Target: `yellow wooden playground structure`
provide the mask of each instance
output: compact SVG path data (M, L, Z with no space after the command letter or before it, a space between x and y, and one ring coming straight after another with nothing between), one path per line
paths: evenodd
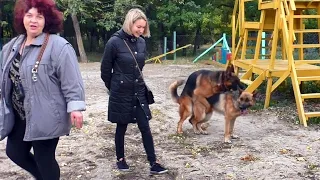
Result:
M247 91L252 92L258 88L264 81L267 81L266 96L264 107L267 108L270 102L271 94L280 84L288 78L291 78L297 109L299 115L300 123L307 127L307 120L312 117L316 117L320 116L320 112L305 112L304 105L304 99L320 98L320 93L314 93L302 94L300 87L301 82L308 81L316 81L320 80L320 67L315 64L320 64L320 60L305 60L304 53L304 49L311 48L320 48L320 43L316 44L304 44L303 35L309 33L316 33L320 36L320 0L259 0L258 7L261 13L259 22L254 22L246 21L245 16L245 4L253 0L235 0L235 4L232 19L232 58L231 63L235 66L237 74L241 70L245 71L241 77L241 81L248 85ZM267 58L262 59L260 53L262 37L262 32L268 32L272 35L265 39L270 41L269 52ZM304 20L309 18L316 19L318 24L318 29L305 29ZM306 9L316 9L317 15L307 15L305 12ZM255 41L254 46L247 45L249 41ZM249 55L248 51L251 47L253 53ZM297 58L293 55L296 50L298 54ZM277 49L280 49L280 55L277 55Z

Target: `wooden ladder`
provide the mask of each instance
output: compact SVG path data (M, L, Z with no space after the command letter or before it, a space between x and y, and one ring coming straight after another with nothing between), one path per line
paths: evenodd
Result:
M308 33L318 33L320 36L320 24L318 25L318 29L305 29L303 23L302 24L303 19L307 19L311 18L320 20L320 9L317 15L306 15L302 14L303 9L299 9L293 16L293 20L290 22L297 22L298 27L292 31L298 35L298 43L296 44L289 44L293 53L294 48L299 50L299 60L295 60L291 65L291 78L295 96L296 104L299 116L300 123L307 127L307 119L314 117L320 117L320 112L306 112L304 106L304 101L307 99L320 99L320 93L301 93L300 85L302 82L313 81L319 81L320 79L320 69L316 71L319 71L314 75L306 74L302 73L300 77L297 71L302 69L297 70L297 66L304 64L315 64L320 63L320 60L304 60L303 50L307 48L320 48L320 44L304 44L303 38L303 34ZM297 3L304 4L307 9L311 4L319 7L320 3L319 0L314 0L316 1L311 0L307 1L308 0L298 0L294 3L299 4ZM306 71L309 69L305 69Z

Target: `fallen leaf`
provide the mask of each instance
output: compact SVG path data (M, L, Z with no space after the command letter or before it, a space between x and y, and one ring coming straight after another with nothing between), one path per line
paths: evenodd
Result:
M297 157L296 159L299 161L305 161L305 158L303 157Z
M67 166L67 163L61 163L61 166Z
M185 168L190 168L192 166L188 163L186 163L185 166Z
M243 157L241 157L241 160L246 161L254 161L258 159L256 158L251 154L248 154Z
M227 176L228 179L233 179L234 178L234 174L230 173L228 173Z
M280 152L280 154L287 154L288 152L288 150L286 149L281 149Z

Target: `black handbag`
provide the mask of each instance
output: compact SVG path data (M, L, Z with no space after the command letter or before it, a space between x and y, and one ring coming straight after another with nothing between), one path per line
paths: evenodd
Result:
M146 84L145 85L146 90L145 91L148 104L152 104L155 103L154 98L154 96L152 92Z
M146 84L144 80L143 75L140 69L136 59L130 48L125 40L123 40L129 50L135 61L141 76L142 77L145 84L145 94L148 104L151 104L155 103L154 98L154 96L152 92Z

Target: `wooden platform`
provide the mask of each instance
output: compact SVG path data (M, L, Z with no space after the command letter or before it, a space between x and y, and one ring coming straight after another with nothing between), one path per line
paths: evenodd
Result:
M266 95L264 109L269 107L272 92L283 82L288 78L291 80L296 102L300 123L307 127L307 120L312 117L320 117L320 112L305 112L303 103L305 99L320 99L320 92L314 93L304 93L300 88L301 83L309 81L320 81L320 59L314 60L306 60L304 49L311 48L319 48L320 44L309 44L304 39L304 35L312 33L320 33L320 24L312 29L306 29L305 19L315 19L320 23L320 0L258 0L258 9L261 10L260 19L258 22L250 22L246 21L245 10L246 12L245 4L251 0L235 0L234 10L232 17L232 60L230 61L236 68L238 74L240 70L245 70L241 76L240 81L247 85L246 91L253 92L264 82L266 82ZM271 38L269 48L270 54L269 59L260 59L262 46L263 32L267 31L272 32L270 38ZM255 41L254 53L252 59L247 53L249 37L254 35L250 32L256 33ZM314 14L303 13L309 9L314 9L318 14ZM278 52L281 52L282 59L276 59ZM297 57L293 55L294 49L298 49Z
M248 70L248 69L253 68L253 73L260 74L263 72L267 71L271 72L271 75L277 77L281 77L284 72L288 70L288 61L286 60L275 60L275 63L273 68L269 68L270 60L268 59L263 59L257 60L255 64L254 64L252 59L248 60L235 60L233 64L237 67ZM296 63L296 68L298 77L313 76L320 76L320 66L310 64L306 64Z

